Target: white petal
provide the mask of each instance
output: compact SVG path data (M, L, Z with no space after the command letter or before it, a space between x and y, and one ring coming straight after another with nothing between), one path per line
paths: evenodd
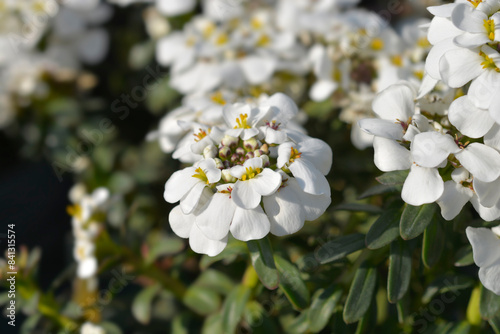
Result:
M486 34L486 33L481 34L475 33L470 33L466 32L455 37L454 40L455 44L462 47L467 48L472 48L477 47L490 42L490 40Z
M468 189L457 183L453 181L447 181L444 185L444 191L441 197L437 200L437 204L441 207L441 213L444 219L451 220L455 218L461 211L464 205L469 201L473 194L472 190Z
M482 67L483 58L479 54L468 49L454 49L446 52L441 58L439 63L440 73L443 81L453 88L457 88L463 86L470 81L476 78L485 71Z
M451 39L456 36L463 33L463 31L455 27L452 22L448 18L440 17L434 17L431 22L429 28L427 37L429 41L433 46L447 39Z
M263 162L262 158L258 157L257 157L246 160L245 163L244 162L243 167L250 167L254 169L261 168L263 167Z
M339 85L335 82L332 80L320 80L316 82L315 82L311 88L309 93L310 97L313 101L320 102L325 100L329 98L332 94L337 89Z
M472 138L479 138L485 135L491 128L494 122L487 111L478 108L473 105L467 94L453 101L449 109L449 119L452 124L465 135Z
M174 203L180 200L186 193L190 191L193 186L201 181L198 179L191 176L196 174L195 168L189 167L182 170L174 172L170 178L167 181L165 185L164 198L168 203Z
M415 102L414 104L415 93L407 84L395 84L385 89L376 96L373 102L373 111L383 119L394 121L398 120L406 122L415 112Z
M492 182L483 182L476 178L473 181L473 187L479 199L481 205L489 208L494 206L498 204L500 200L500 178L499 178Z
M466 234L468 239L471 244L473 251L474 262L480 267L486 267L490 266L500 260L500 240L490 229L486 228L480 228L466 227Z
M203 192L206 186L204 182L198 182L180 201L180 206L182 210L185 214L189 214L193 213L197 206L201 198Z
M176 235L182 238L188 238L190 234L191 229L194 223L195 217L194 215L187 215L183 213L179 205L171 210L169 214L169 220L170 226Z
M268 57L249 56L245 58L241 61L241 65L244 73L247 79L250 84L255 85L261 84L270 79L274 72L276 68L277 63L275 59Z
M500 153L494 149L485 145L478 143L471 143L459 153L455 154L456 157L465 168L476 178L485 182L492 182L500 176Z
M500 216L500 205L498 205L498 204L494 206L489 208L484 206L479 203L479 199L477 195L474 195L470 200L474 208L478 213L481 218L486 221L492 221L497 220Z
M245 181L237 181L233 188L232 194L232 198L235 204L241 208L249 209L253 209L257 207L261 200L261 195L256 192L251 185L249 180Z
M96 274L98 266L97 259L94 257L88 257L78 263L77 274L78 277L84 279L90 278Z
M478 274L480 280L484 287L498 295L500 295L500 263L498 260L495 264L489 267L481 267Z
M424 96L432 91L438 82L439 80L436 79L430 76L429 74L425 73L424 77L420 86L418 94L417 99L424 97Z
M375 165L382 171L386 172L398 170L405 170L410 169L412 163L410 151L405 148L398 143L394 140L384 138L380 137L375 137L373 144L375 153L374 158Z
M358 121L358 125L367 133L373 135L390 139L397 140L402 140L403 136L403 129L401 125L390 120L379 119L373 118L366 118Z
M280 174L268 168L264 168L261 173L254 178L249 181L254 191L260 195L267 196L275 192L281 185L282 179Z
M500 124L500 94L496 93L493 97L490 103L489 112L490 112L490 116L494 119L497 124ZM496 87L500 81L495 81L495 83L494 87Z
M243 241L262 239L264 237L270 232L270 222L262 207L258 206L255 209L247 210L240 208L236 208L236 209L230 229L233 236L237 239Z
M471 101L477 108L484 109L488 109L493 101L494 97L498 95L499 88L500 84L500 74L495 71L484 71L479 77L472 81L467 93Z
M272 106L277 107L280 111L283 117L290 119L297 115L299 111L297 106L293 100L285 94L281 93L274 94L261 104L260 106Z
M222 252L226 246L228 237L227 238L227 234L223 239L219 240L212 240L206 237L203 233L197 226L198 225L194 224L189 237L189 242L190 246L194 252L201 254L206 254L210 256L215 256Z
M157 0L156 3L158 11L163 14L167 16L175 16L187 13L193 10L196 5L196 0L181 0L183 1L175 0Z
M275 193L270 196L262 198L265 210L269 218L271 225L270 230L272 234L279 236L289 235L296 232L301 229L304 224L305 218L305 213L302 207L301 201L297 195L296 190L289 186L285 186ZM298 190L301 191L300 187Z
M404 183L401 196L404 201L409 204L414 206L418 206L429 203L433 203L441 197L444 191L444 183L437 169L438 168L428 168L412 165L410 173Z
M298 150L301 154L301 159L305 159L312 163L317 169L325 175L329 173L332 163L332 151L329 145L323 141L319 139L313 138L308 138L299 143Z
M279 144L278 151L277 166L278 168L282 168L285 164L289 162L291 155L291 150L294 145L294 144L290 142L287 142L280 145Z
M500 151L500 125L497 124L496 123L484 137L484 143L489 146L494 148Z
M455 7L452 13L451 19L454 25L458 28L464 31L469 32L476 33L485 32L484 21L488 19L488 16L484 13L466 4L460 4Z
M425 72L435 80L440 80L442 79L440 71L440 61L444 54L451 50L455 49L459 49L459 47L455 45L452 38L450 38L442 41L431 48L425 62Z
M200 230L209 238L215 240L221 240L228 234L230 225L236 208L228 194L217 193L213 195L211 200L204 210L197 216L195 221Z
M82 36L78 42L78 46L79 56L83 62L90 65L94 65L102 61L106 55L108 51L109 43L109 34L103 29L92 29Z
M330 195L330 187L328 182L322 173L313 166L309 161L302 159L297 159L291 164L290 164L289 168L293 175L296 179L299 185L304 192L316 195L326 194Z
M415 136L411 144L411 152L414 160L419 166L431 168L439 166L442 162L446 160L450 154L460 152L459 148L452 137L449 135L445 135L438 132L424 132Z

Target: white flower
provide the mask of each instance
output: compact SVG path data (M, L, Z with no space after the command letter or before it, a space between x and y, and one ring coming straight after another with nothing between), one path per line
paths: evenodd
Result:
M175 16L187 13L193 10L196 5L196 0L181 0L183 1L175 0L156 0L156 5L160 13L161 13L167 16Z
M95 247L94 243L87 239L77 239L75 244L74 251L74 257L78 264L77 271L77 275L79 278L86 279L91 277L96 274L98 265L97 260L94 255Z
M247 104L236 103L225 107L223 113L225 120L230 129L225 133L233 137L239 137L244 140L246 140L259 134L259 131L256 125L267 112L268 109L263 112L260 108L253 108Z
M287 134L290 130L286 128L288 124L298 113L298 109L294 101L287 96L281 93L277 93L259 103L259 108L266 110L267 108L269 110L265 116L257 124L264 140L267 144L280 144L288 140Z
M188 167L180 171L175 172L168 180L165 185L164 197L167 202L172 203L180 201L180 206L185 214L191 214L197 206L200 200L202 193L207 186L218 182L221 178L221 171L216 167L216 163L214 159L205 159L198 162L192 167Z
M92 323L88 322L85 322L82 326L80 330L80 334L105 334L105 330L101 327Z
M484 287L498 295L500 295L500 243L498 227L492 229L467 227L466 232L468 239L472 246L474 261L479 268L479 278Z
M318 139L308 138L296 144L289 142L282 144L278 147L278 152L277 167L282 168L286 167L294 176L302 190L307 193L317 195L325 194L330 196L330 188L328 182L324 176L329 173L332 162L332 152L329 146L324 142Z
M254 209L260 204L262 196L267 196L275 192L281 184L281 175L268 168L263 168L263 159L260 157L255 157L244 162L243 166L235 166L230 169L230 174L239 180L234 185L232 193L232 197L235 204L240 207L246 209Z

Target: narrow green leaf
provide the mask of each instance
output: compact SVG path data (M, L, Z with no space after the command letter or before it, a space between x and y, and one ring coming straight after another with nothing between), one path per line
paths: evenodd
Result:
M370 306L368 310L359 321L356 330L355 334L373 333L373 330L376 324L377 320L377 309L375 300L373 299Z
M383 211L380 207L372 205L367 204L355 203L346 203L335 206L333 209L337 211L344 211L363 212L376 213L380 213Z
M356 322L362 318L370 306L375 289L376 281L376 268L369 266L365 261L361 266L356 273L348 295L343 314L344 321L349 324Z
M449 292L455 292L459 290L465 289L474 286L475 280L469 277L454 274L456 275L444 275L437 278L428 285L422 297L422 303L426 304L429 303L436 294L443 294ZM458 292L455 294L458 296ZM449 298L453 298L450 295Z
M153 299L157 295L160 290L160 285L153 285L142 290L134 299L132 306L132 313L137 320L142 324L147 324L150 322L151 314L151 308Z
M220 271L211 269L207 269L199 276L193 284L199 287L203 287L207 289L210 289L222 295L226 295L234 288L235 284L229 277Z
M306 308L309 304L310 295L308 290L305 284L301 278L300 272L297 267L283 258L275 254L275 261L277 268L279 272L280 280L279 287L284 293L288 299L296 309L302 309Z
M32 315L25 319L21 325L20 330L20 334L31 334L36 332L35 328L36 330L37 325L42 317L41 313L37 314Z
M171 329L172 327L171 333L174 334L189 334L189 324L193 322L193 320L188 313L181 313L174 317L171 323Z
M401 217L400 226L400 233L402 238L406 240L412 239L418 236L423 233L425 229L433 219L437 206L434 202L431 204L427 204L417 207L406 204L403 212Z
M271 290L273 290L277 288L279 284L279 274L276 268L273 256L273 251L268 237L258 240L247 241L247 244L250 254L253 266L258 275L260 280L265 287Z
M203 326L201 332L203 334L223 333L222 318L222 314L216 313L206 318L203 324Z
M316 253L316 259L322 264L328 263L334 261L341 259L348 255L365 247L365 235L357 233L355 234L338 237L324 244Z
M380 183L384 185L403 185L409 173L409 169L404 171L396 171L384 173L384 174L376 178L376 180Z
M488 320L489 323L493 330L494 330L495 334L500 334L500 316L496 316Z
M402 211L400 207L387 210L374 222L366 236L366 244L369 249L377 249L385 246L391 243L395 239L399 236L399 225L401 218Z
M467 266L473 264L474 262L473 257L472 246L470 245L466 245L458 250L455 256L455 261L454 265L457 267Z
M164 237L157 240L150 249L148 254L145 260L146 264L150 264L154 262L158 257L167 255L171 255L179 252L184 249L184 241L179 238L168 237Z
M492 292L481 285L480 296L480 313L483 319L489 320L499 314L500 308L500 297Z
M201 315L207 315L213 313L219 309L221 302L220 298L216 291L212 289L194 285L193 285L187 290L183 300L184 304L197 313Z
M111 322L103 322L99 324L105 331L106 334L121 334L123 333L121 329L115 324Z
M389 269L387 287L388 300L392 303L395 303L403 297L406 293L410 282L412 265L410 248L409 244L398 238L399 239L392 242L390 248Z
M222 323L223 333L227 333L229 334L234 333L242 317L246 304L250 297L251 289L248 287L243 285L239 285L233 289L227 297L224 303L222 310Z
M284 330L285 328L285 333L296 334L300 334L305 333L308 331L309 327L308 316L309 310L304 310L306 311L301 312L301 314L291 321L286 323Z
M313 296L311 306L308 313L309 330L314 333L320 332L327 324L339 300L342 295L342 291L337 286L333 285L325 289L321 289L317 291Z
M441 257L445 242L444 241L443 229L441 221L437 220L425 228L424 235L422 245L422 260L424 264L427 268L431 268L438 262Z

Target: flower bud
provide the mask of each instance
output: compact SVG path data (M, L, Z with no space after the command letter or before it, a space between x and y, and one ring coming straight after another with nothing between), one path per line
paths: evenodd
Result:
M259 149L258 149L253 152L254 156L255 157L259 157L265 153L261 150Z
M269 167L270 165L269 157L266 155L261 155L260 158L261 158L263 162L263 166L265 167Z
M246 152L245 159L249 159L254 158L254 153L252 152L248 152L247 154Z
M243 145L246 150L249 151L253 151L257 149L259 144L257 140L253 137L247 140L243 141Z
M211 145L206 146L203 151L203 155L205 159L212 158L218 157L217 156L217 149L213 144L209 144Z
M221 177L224 182L229 183L233 183L237 181L237 179L231 175L228 169L224 169L226 170L222 170L222 175Z
M214 158L214 160L216 164L216 168L220 169L224 169L225 168L223 163L222 160L218 159L219 158Z
M242 156L246 154L246 152L242 147L238 147L235 151L235 153Z
M227 160L223 161L224 168L226 168L226 169L231 167L231 163Z
M222 159L228 159L231 154L231 151L229 147L228 146L224 146L219 149L219 157Z
M221 142L223 146L227 146L231 148L233 148L237 146L239 142L239 138L230 136L229 135L225 135Z
M232 156L231 154L230 161L233 163L239 162L240 158L241 157L237 154L233 154Z
M261 146L260 149L263 153L264 154L268 154L269 152L269 146L266 144L265 144Z

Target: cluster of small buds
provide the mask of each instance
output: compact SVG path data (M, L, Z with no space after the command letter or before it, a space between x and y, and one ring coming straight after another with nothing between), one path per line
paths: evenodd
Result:
M174 173L166 183L164 197L170 203L181 202L170 212L169 221L174 232L181 237L188 238L192 249L196 252L213 256L221 252L227 243L229 232L237 239L244 241L264 238L269 232L279 236L295 233L303 226L305 220L314 220L324 212L330 203L330 188L324 175L329 172L332 161L332 153L328 145L320 140L311 138L301 132L287 127L298 112L298 108L290 98L280 92L254 105L239 103L226 106L223 111L226 124L225 131L218 127L196 130L192 141L185 143L185 154L204 152L192 166Z

